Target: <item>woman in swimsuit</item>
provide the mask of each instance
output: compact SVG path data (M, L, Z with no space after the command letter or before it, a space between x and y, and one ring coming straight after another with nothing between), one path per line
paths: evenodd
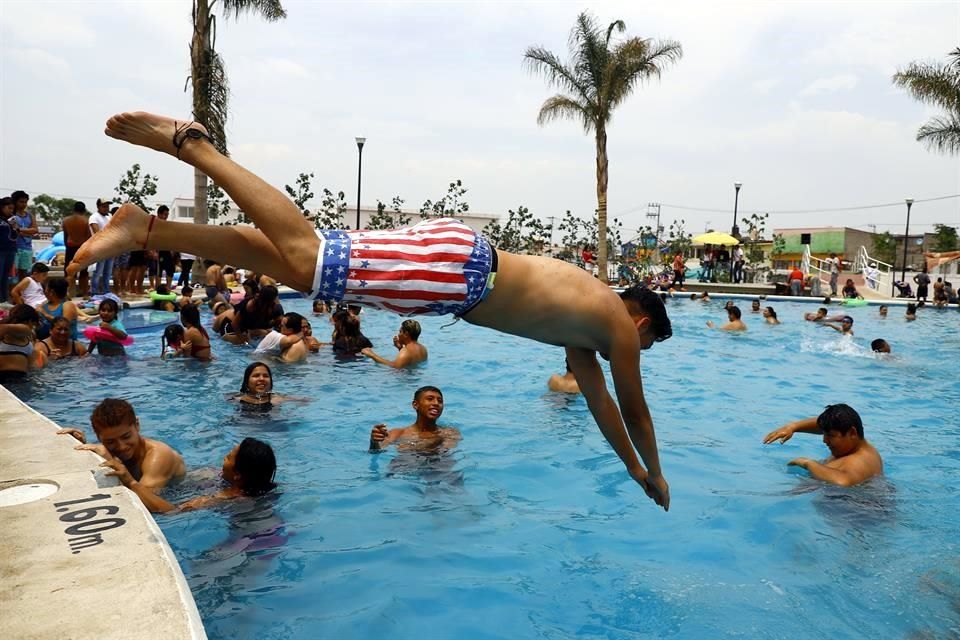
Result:
M0 383L23 379L30 368L42 368L47 361L42 353L34 349L35 331L39 325L39 317L35 309L25 304L18 304L13 307L8 316L0 325Z
M208 333L201 325L199 309L192 304L180 310L180 317L184 330L184 339L181 346L184 354L200 360L208 361L212 358Z
M49 337L37 343L37 347L43 352L48 360L56 360L71 357L85 356L87 352L85 345L72 337L71 332L73 323L65 316L58 316L53 319Z
M46 334L38 333L38 337L45 338L51 333L53 321L60 316L68 320L70 339L75 340L79 338L79 334L77 325L79 316L77 307L68 297L68 283L65 278L55 277L47 280L45 291L47 302L40 305L36 308L38 312L48 323Z
M267 364L260 362L254 362L247 367L244 374L239 394L233 397L246 408L258 408L266 410L283 401L283 396L272 392L273 387L272 372Z

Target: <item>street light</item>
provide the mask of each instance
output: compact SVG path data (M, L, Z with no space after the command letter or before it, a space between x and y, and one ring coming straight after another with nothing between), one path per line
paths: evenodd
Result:
M366 140L366 137L357 137L355 138L358 148L358 181L357 194L356 227L358 231L360 228L360 204L361 188L362 154L362 150Z
M738 201L739 191L742 186L742 182L738 181L734 183L735 191L735 204L733 216L733 220L732 231L731 235L735 237L739 237L739 230L737 224L737 219Z
M907 253L909 229L910 213L912 205L914 201L912 198L906 198L905 202L907 206L906 227L904 237L904 246L901 282L905 282L905 275L907 260Z

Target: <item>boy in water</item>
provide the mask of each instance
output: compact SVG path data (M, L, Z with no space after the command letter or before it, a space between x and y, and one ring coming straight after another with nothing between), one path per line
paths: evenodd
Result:
M779 440L782 445L798 432L822 434L824 443L830 450L831 456L822 463L801 457L790 461L787 466L799 466L809 471L813 478L849 488L883 472L882 460L878 452L864 437L862 421L857 412L846 404L829 405L820 416L795 421L771 432L764 438L764 444L770 444Z
M379 452L389 445L395 443L401 448L421 450L452 449L461 440L461 435L457 429L450 427L438 427L437 422L443 411L443 394L437 387L425 386L418 389L415 393L412 405L416 413L416 421L408 427L388 430L386 424L378 424L373 427L370 437L370 452Z
M490 247L486 239L454 220L428 220L413 228L393 231L316 231L288 197L217 151L203 126L142 112L117 114L107 122L106 135L174 156L211 176L258 227L197 225L192 228L151 217L134 204L123 205L110 226L83 245L68 270L71 274L98 260L130 250L153 249L179 250L271 274L289 286L316 297L357 302L410 315L452 313L476 325L566 348L568 360L599 428L634 479L657 504L669 508L669 488L661 470L654 429L643 392L639 366L640 351L673 335L662 301L643 287L628 288L621 296L583 270L551 258L513 254ZM620 406L608 392L596 354L608 358ZM457 266L458 274L444 273L442 264Z

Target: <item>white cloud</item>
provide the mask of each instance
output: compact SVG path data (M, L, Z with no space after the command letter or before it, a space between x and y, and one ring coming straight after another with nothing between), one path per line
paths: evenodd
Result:
M772 90L781 85L782 81L780 78L766 78L752 82L750 86L753 93L761 95L769 94Z
M858 80L857 76L850 74L842 74L824 78L819 78L806 86L800 93L800 96L814 96L823 93L829 93L844 90L850 90L855 88L858 84Z
M5 54L18 65L29 71L33 75L40 77L51 71L64 76L70 72L70 65L65 59L40 48L25 48L23 49L5 49Z

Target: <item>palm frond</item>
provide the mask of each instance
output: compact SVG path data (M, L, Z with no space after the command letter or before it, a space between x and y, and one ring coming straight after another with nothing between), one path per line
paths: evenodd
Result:
M248 13L256 14L268 21L275 21L286 18L286 13L279 0L221 0L222 2L224 15L228 17L232 14L234 19L238 19L241 14Z
M650 39L632 38L617 45L611 54L605 81L607 102L611 110L623 102L632 92L637 84L660 77L664 69L680 60L683 54L681 44L675 41L657 41Z
M895 74L892 79L895 85L905 89L918 101L934 105L955 112L960 111L960 67L953 64L927 63L918 63L914 62Z
M203 122L216 148L224 155L228 155L226 133L226 124L228 116L229 100L230 93L228 80L223 60L217 51L210 51L206 95L207 109L206 118Z
M916 139L934 150L952 155L960 154L960 117L954 114L935 117L926 123L918 130Z
M524 55L524 65L529 72L543 76L549 84L555 86L561 90L576 94L578 98L589 100L591 96L590 87L584 84L582 80L553 53L541 47L529 47Z
M563 95L555 95L545 101L541 107L537 120L538 125L542 126L552 121L565 118L580 121L586 134L594 130L596 112L595 105L588 103L581 103Z
M568 46L572 56L572 68L575 76L583 79L584 83L595 88L602 86L603 71L605 67L608 53L605 43L601 38L601 32L595 19L587 12L579 14L568 40Z
M615 30L619 33L623 33L626 29L624 21L618 19L609 25L606 33L606 37L605 41L608 47L613 33Z

